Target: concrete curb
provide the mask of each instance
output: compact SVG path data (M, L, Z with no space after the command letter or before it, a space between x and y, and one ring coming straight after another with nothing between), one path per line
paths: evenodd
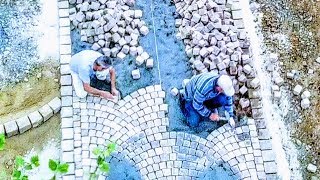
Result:
M4 133L7 137L11 137L15 135L22 134L27 131L31 129L39 126L50 118L55 114L59 112L61 108L61 100L57 97L53 99L48 103L44 105L37 110L17 119L13 120L10 121L3 124L0 124L0 133Z

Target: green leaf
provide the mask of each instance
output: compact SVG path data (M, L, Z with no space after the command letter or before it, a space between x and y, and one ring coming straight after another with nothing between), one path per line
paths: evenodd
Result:
M28 176L24 175L21 179L22 180L28 180Z
M104 162L104 160L100 155L97 160L97 164L100 165Z
M39 157L37 154L35 157L34 155L31 159L31 162L34 166L39 167L40 165L39 161Z
M102 172L108 173L110 168L108 163L107 162L103 162L99 167Z
M32 165L33 164L27 163L24 168L26 169L24 170L32 170L33 169Z
M97 174L95 173L91 173L90 176L90 180L96 180L97 178Z
M110 154L111 153L114 151L115 151L116 147L116 144L115 143L111 143L109 144L108 144L107 148Z
M57 166L58 166L57 162L53 161L55 160L49 159L49 164L48 165L50 169L50 170L55 171L57 170Z
M24 166L25 162L25 161L22 156L17 156L15 160L15 164L17 168L22 167Z
M99 156L100 155L102 150L100 150L102 149L97 147L93 149L93 154L97 156Z
M14 170L12 175L13 179L20 179L21 173L21 171L14 169L16 170Z
M0 134L0 151L4 150L5 145L6 141L5 136L4 134Z
M66 163L58 165L57 169L59 173L64 174L62 173L67 173L68 171L69 165Z

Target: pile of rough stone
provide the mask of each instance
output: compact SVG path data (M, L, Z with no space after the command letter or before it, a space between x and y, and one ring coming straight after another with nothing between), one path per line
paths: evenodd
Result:
M69 0L70 4L75 6L70 9L70 20L73 26L80 30L81 40L92 44L92 50L101 51L108 57L116 57L120 59L124 59L129 54L136 57L136 65L141 66L146 62L146 68L153 68L153 59L143 50L142 46L139 46L138 40L141 35L148 35L149 30L142 18L142 10L134 10L130 7L135 3L131 0L124 1L122 0L109 0L111 1L103 0L96 1L80 0ZM138 69L132 72L133 78L136 79L140 78L140 73Z
M255 78L256 74L252 66L252 59L249 50L250 42L244 29L237 29L232 18L232 14L230 9L232 1L223 0L174 0L177 11L180 17L176 21L176 26L178 29L177 37L183 40L186 47L185 50L192 64L194 74L202 73L210 71L221 74L228 74L232 77L236 93L240 93L240 97L245 97L249 86L253 88L258 88L260 84L258 79ZM241 108L246 108L250 106L250 101L246 98L241 98L240 101Z

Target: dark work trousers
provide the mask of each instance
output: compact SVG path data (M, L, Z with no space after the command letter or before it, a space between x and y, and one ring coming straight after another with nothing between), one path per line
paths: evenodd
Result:
M187 120L188 125L192 127L196 127L200 124L199 123L203 117L199 114L197 110L194 109L192 104L193 102L193 100L187 100L183 98L185 97L180 96L180 105L183 113ZM212 111L216 108L223 107L226 105L227 105L227 96L222 93L212 99L204 101L204 106L206 107Z

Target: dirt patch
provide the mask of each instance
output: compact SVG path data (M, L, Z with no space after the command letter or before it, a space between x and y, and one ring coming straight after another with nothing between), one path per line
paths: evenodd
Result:
M0 171L5 170L7 174L11 174L13 167L13 163L16 156L19 155L23 156L27 154L32 149L37 152L41 151L48 141L54 140L58 142L61 136L60 131L60 116L58 113L39 127L26 132L24 134L12 137L7 139L5 149L4 151L0 151Z
M13 85L6 87L0 91L0 123L6 122L15 118L22 116L27 113L31 112L37 109L41 106L47 103L55 97L59 95L59 83L57 82L58 74L56 67L47 67L50 65L45 65L40 69L36 69L32 74L26 81ZM52 65L49 60L48 64Z
M309 155L304 154L300 158L302 165L306 167L308 163L313 163L320 167L320 146L318 142L320 138L320 81L320 64L315 61L320 55L319 41L320 39L320 16L319 18L320 3L308 0L278 1L275 2L258 0L258 3L262 4L262 12L264 13L263 24L265 43L269 49L280 54L279 58L282 64L282 71L283 77L286 77L286 73L296 69L296 77L292 80L286 78L286 88L292 91L295 85L299 84L303 86L305 90L311 91L311 107L307 110L302 110L300 106L300 96L292 96L292 108L288 114L285 121L293 128L293 137L297 139L298 145L306 145ZM309 173L305 173L305 178L309 177ZM297 121L299 119L303 120L301 122Z

